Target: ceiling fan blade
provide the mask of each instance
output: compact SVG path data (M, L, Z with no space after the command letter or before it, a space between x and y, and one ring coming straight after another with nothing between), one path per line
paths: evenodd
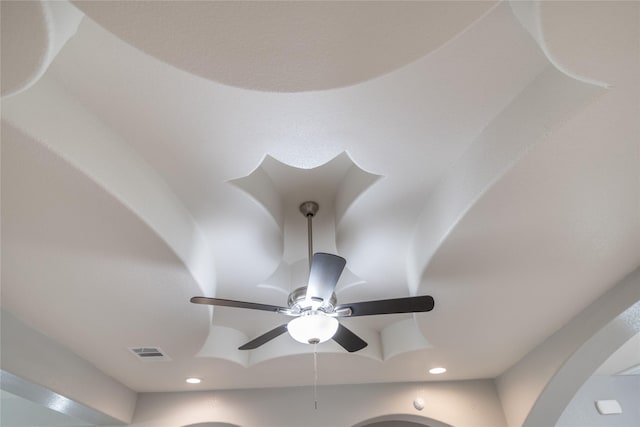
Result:
M336 255L325 253L314 253L312 260L307 288L306 300L329 301L334 291L336 285L346 263L345 259Z
M265 304L247 302L215 298L211 298L198 296L190 299L192 303L208 305L230 307L241 308L258 310L276 312L285 312L289 310L288 308Z
M360 350L366 347L369 344L363 340L354 333L341 324L339 324L338 329L336 333L333 337L334 342L335 341L346 350L349 352L355 352Z
M240 350L250 350L255 349L285 333L287 330L287 324L283 324L261 335L238 348Z
M434 299L430 296L417 296L415 297L410 297L362 302L339 305L335 307L335 312L345 311L344 317L362 316L384 314L426 312L431 311L434 307ZM348 314L350 308L351 313Z

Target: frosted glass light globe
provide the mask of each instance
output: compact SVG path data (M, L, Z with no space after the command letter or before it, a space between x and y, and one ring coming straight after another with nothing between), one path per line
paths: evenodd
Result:
M306 344L315 344L324 342L332 338L335 334L338 328L338 320L319 311L309 311L296 318L288 322L287 329L292 338L299 342Z

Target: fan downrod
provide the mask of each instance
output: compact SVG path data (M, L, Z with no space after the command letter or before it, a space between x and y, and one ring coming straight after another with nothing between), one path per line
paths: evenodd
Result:
M300 212L307 218L308 245L308 252L309 270L311 270L312 263L313 249L312 224L312 220L318 211L319 207L318 203L311 201L307 201L302 203L299 207Z

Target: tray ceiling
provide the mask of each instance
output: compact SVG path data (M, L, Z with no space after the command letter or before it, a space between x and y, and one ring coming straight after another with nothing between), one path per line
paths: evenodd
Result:
M50 49L57 30L65 33L58 53L35 67L42 76L23 64L12 72L30 77L12 80L17 93L2 98L2 307L135 391L165 391L305 385L312 381L311 348L282 336L250 354L237 351L232 337L252 337L283 321L272 314L191 305L190 296L202 295L284 305L297 267L306 257L306 222L296 210L304 200L319 200L316 250L338 253L347 259L348 277L336 289L341 303L429 293L437 302L433 313L346 319L345 324L371 342L363 352L349 355L333 342L318 346L321 384L429 381L428 367L447 366L443 379L492 378L502 373L638 265L640 250L638 171L639 65L633 3L575 11L542 9L544 42L508 2L335 3L139 2L74 2L72 18L49 21L27 13L30 25L48 25L41 45L21 46L31 58ZM131 355L128 347L161 347L172 360L145 364ZM590 48L573 49L561 30L583 31L594 13L600 24L588 26ZM204 379L197 387L183 383L190 375ZM13 11L3 4L3 18Z

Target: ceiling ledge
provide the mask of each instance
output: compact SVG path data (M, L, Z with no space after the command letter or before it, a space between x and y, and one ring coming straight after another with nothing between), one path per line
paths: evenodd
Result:
M196 355L196 357L202 357L222 359L235 363L244 367L249 367L249 352L238 350L239 347L249 341L247 335L237 329L223 326L211 325L210 327L209 334L202 347Z
M397 356L408 352L422 350L432 348L431 344L424 337L415 319L415 315L411 315L411 317L394 323L384 328L381 332L381 337L383 353L383 358L385 361Z
M98 369L93 365L45 335L33 329L4 309L0 309L0 315L2 327L1 341L2 351L2 368L0 375L3 389L66 414L97 425L127 425L131 422L135 409L137 394L126 386Z
M28 401L34 405L39 405L65 415L91 424L95 426L105 426L127 425L127 423L77 401L70 399L65 396L40 385L36 384L14 375L4 370L0 370L0 380L3 390ZM5 410L10 410L5 407Z
M265 362L286 357L298 356L304 354L309 354L314 352L314 346L296 342L289 335L285 334L254 350L246 351L238 350L238 347L246 343L250 338L244 333L234 328L211 325L209 335L196 357L221 359L235 363L246 368ZM383 362L383 353L382 349L384 340L379 333L366 329L360 329L349 326L352 331L368 342L368 347L353 354L360 357L366 357L379 362ZM328 341L315 347L316 353L333 354L344 354L345 350L333 341ZM393 345L398 339L390 341L387 346ZM409 347L407 335L405 342L405 348Z
M115 133L96 118L52 79L45 76L29 90L3 100L2 118L47 148L95 182L134 213L162 239L184 264L205 295L215 295L215 275L212 250L188 211L159 175L132 149ZM74 126L60 126L60 123L73 123Z
M542 72L521 92L511 102L498 116L493 119L451 169L446 172L441 180L426 199L410 244L407 266L407 275L410 292L414 295L426 291L425 277L430 261L452 231L478 200L499 180L535 145L548 137L557 128L567 121L575 111L604 92L601 87L580 82L559 72L552 66Z
M511 9L522 26L529 32L549 61L557 69L568 76L581 82L605 88L610 85L594 76L591 68L580 59L586 57L580 52L584 49L576 49L575 44L564 48L562 41L566 33L573 33L580 42L591 32L593 22L598 22L602 19L591 20L580 17L579 10L585 7L583 2L557 2L561 4L550 5L546 2L538 0L527 1L509 0ZM586 56L592 60L602 58L604 52L594 52L592 48ZM609 43L603 43L601 49L608 49L612 47Z
M81 12L67 1L10 1L1 3L2 12L1 17L2 23L1 27L2 53L1 69L2 81L2 96L11 96L29 88L41 78L67 41L75 34L84 16Z
M265 345L251 351L242 351L237 349L251 339L240 330L225 326L211 325L208 337L196 356L210 358L222 359L247 367L271 360L314 352L314 347L296 342L286 334ZM405 353L432 348L431 344L425 339L414 317L390 324L379 333L366 329L350 328L370 344L356 354L382 362ZM319 353L341 354L345 352L337 343L331 341L320 345L315 349Z
M251 350L249 356L250 360L249 365L252 366L265 362L285 357L292 357L307 354L312 354L314 351L314 346L300 343L294 340L287 333L269 343L262 346L255 350ZM355 353L348 353L334 341L328 341L320 344L315 347L315 351L319 354L349 354L350 357L362 357L371 359L380 362L382 361L382 353L381 349L380 336L377 332L366 329L353 328L350 324L348 328L370 344L362 350Z

